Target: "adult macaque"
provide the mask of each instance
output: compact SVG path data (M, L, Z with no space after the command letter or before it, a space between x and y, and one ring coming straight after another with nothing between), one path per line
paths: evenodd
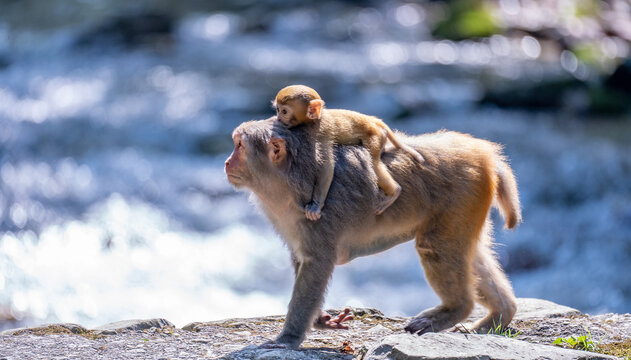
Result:
M394 148L386 149L381 160L402 187L400 198L379 217L373 212L374 204L380 196L371 155L363 146L336 146L336 167L325 208L327 215L316 222L308 221L303 214L302 206L311 196L313 181L319 176L314 157L315 142L306 126L290 129L271 119L243 123L233 133L235 148L225 164L226 175L233 186L250 190L255 200L288 245L296 273L295 284L282 333L269 346L298 347L314 321L320 323L323 315L319 315L326 287L335 265L345 264L357 257L377 253L414 238L428 282L443 301L441 305L424 311L410 321L405 330L418 334L450 328L467 317L476 301L489 308L489 314L474 325L475 330L485 332L495 325L507 326L517 309L512 288L490 248L491 240L490 208L495 199L505 219L506 227L512 229L520 222L521 216L516 181L498 145L455 132L442 132L403 139L410 146L422 150L427 164L419 167L406 152ZM342 319L328 328L341 328Z
M333 176L335 165L333 150L334 144L347 145L355 145L360 144L368 149L372 159L373 169L377 176L377 184L384 192L386 196L383 200L377 203L376 214L380 214L392 204L400 195L401 187L393 178L387 168L381 161L381 154L388 139L396 147L402 149L411 155L420 163L424 162L422 155L411 147L398 141L391 129L380 119L375 117L348 110L338 109L324 109L324 102L315 90L303 85L291 85L280 90L272 104L276 108L278 120L290 127L307 124L316 140L317 152L321 169L317 177L312 197L305 207L305 214L307 218L314 221L319 219L326 199Z

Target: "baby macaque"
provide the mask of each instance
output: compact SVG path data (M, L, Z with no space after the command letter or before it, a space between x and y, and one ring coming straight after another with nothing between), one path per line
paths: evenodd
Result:
M399 196L401 192L401 186L395 181L386 167L381 161L381 154L388 139L397 148L403 150L416 159L420 163L424 162L423 156L418 152L409 146L400 142L388 126L379 118L348 110L338 109L324 109L324 102L315 90L303 85L292 85L284 88L279 91L273 103L277 111L277 119L290 128L304 124L314 124L311 133L316 138L317 150L322 169L319 173L310 203L305 206L305 216L312 221L318 220L332 181L335 164L333 149L334 144L345 145L355 145L360 144L368 149L372 158L373 168L378 180L378 186L382 189L386 196L377 206L377 215L382 214Z

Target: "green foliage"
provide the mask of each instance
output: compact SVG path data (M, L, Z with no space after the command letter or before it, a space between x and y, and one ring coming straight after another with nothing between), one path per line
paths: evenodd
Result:
M514 329L508 328L503 328L500 323L500 325L494 326L491 330L490 328L487 334L490 334L502 336L513 339L517 337L521 332L522 331L519 331L513 332Z
M494 320L493 327L487 331L487 335L495 335L502 336L513 339L517 337L522 331L515 331L515 329L508 328L502 327L501 322L501 314L500 317L500 324L496 324ZM467 334L471 334L476 332L472 331L466 328L463 324L459 324L456 328L460 333Z
M578 60L586 64L592 65L596 65L600 63L604 57L599 41L584 41L579 43L572 47L572 52L574 53Z
M599 15L600 11L598 1L594 0L578 0L575 5L575 17L591 17Z
M499 28L492 16L490 11L485 3L479 0L455 0L448 3L448 14L447 18L437 24L433 34L437 37L459 40L475 37L487 37L499 32Z
M368 348L365 346L363 346L359 349L358 349L354 357L354 358L363 359L368 351Z
M573 349L589 351L597 351L599 343L594 343L592 338L591 333L588 329L584 329L587 331L587 335L577 336L572 336L565 338L558 338L551 344L555 345L562 346L564 345Z
M518 334L519 335L521 331L519 331L513 332L514 329L509 328L505 327L502 327L501 322L501 316L500 314L499 324L496 324L494 319L493 323L493 327L486 333L490 334L502 336L509 338L516 338Z
M595 113L616 115L617 114L622 114L629 111L629 102L630 100L628 96L618 91L606 88L598 88L594 87L589 90L590 107L589 110Z

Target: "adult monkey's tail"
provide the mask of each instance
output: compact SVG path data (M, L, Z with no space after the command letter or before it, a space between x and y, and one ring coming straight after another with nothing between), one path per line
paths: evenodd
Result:
M497 165L496 172L498 176L498 181L496 193L500 211L505 219L505 227L509 229L515 228L522 220L521 207L518 192L516 180L510 167L503 158L497 161Z

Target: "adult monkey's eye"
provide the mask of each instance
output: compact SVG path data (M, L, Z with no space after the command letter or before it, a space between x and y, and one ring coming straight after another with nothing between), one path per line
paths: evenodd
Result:
M283 114L287 114L287 110L285 109L283 109L282 112Z

